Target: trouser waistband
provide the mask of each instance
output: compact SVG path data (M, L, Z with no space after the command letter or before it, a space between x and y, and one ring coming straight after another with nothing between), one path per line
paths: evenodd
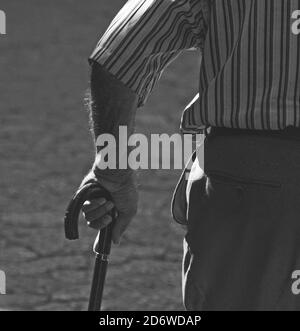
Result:
M213 131L205 138L204 151L204 167L207 174L214 172L223 172L246 178L253 178L265 180L273 180L294 183L300 186L300 143L295 139L276 139L271 135L237 134L236 132L230 134L233 130L227 131L218 129Z
M211 137L216 136L247 136L268 137L272 137L280 139L296 140L300 140L300 128L293 127L289 127L283 130L256 130L242 129L220 128L216 127L212 127L208 130L207 135Z

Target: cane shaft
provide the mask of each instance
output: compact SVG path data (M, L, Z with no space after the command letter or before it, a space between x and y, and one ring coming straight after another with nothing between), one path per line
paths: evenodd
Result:
M107 271L108 261L104 261L101 256L97 254L95 259L95 263L94 272L91 290L88 311L100 311L102 302L104 286L105 284L104 279L105 281Z
M112 223L102 230L99 233L94 246L94 250L96 255L95 262L94 272L91 290L90 297L89 306L88 311L100 311L102 302L103 295L106 276L109 259L110 252L111 250L112 232L114 221Z

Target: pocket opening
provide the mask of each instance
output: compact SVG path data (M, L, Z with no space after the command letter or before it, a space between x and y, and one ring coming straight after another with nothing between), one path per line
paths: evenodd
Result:
M242 177L234 176L230 174L224 172L216 171L208 171L207 176L208 174L208 177L216 181L229 184L236 185L259 186L273 188L278 188L278 189L282 187L281 183L276 181L268 180L246 177Z

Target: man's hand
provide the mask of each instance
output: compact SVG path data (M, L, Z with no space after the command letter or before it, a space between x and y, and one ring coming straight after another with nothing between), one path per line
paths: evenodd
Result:
M82 209L85 218L89 227L99 230L105 227L112 222L111 212L115 207L116 211L116 222L114 226L112 238L114 244L119 244L122 236L135 215L137 211L138 195L134 178L131 176L117 190L115 184L113 189L110 184L99 181L102 186L109 191L113 199L114 202L101 198L85 202ZM90 179L90 176L86 177Z
M122 235L130 222L136 213L138 196L135 182L134 173L129 169L122 170L118 167L114 170L110 169L102 170L96 165L99 158L101 159L101 153L96 143L99 136L103 134L110 134L115 137L117 144L117 150L119 150L119 126L127 126L129 136L134 132L134 121L138 103L138 98L137 94L96 62L93 62L91 69L91 83L90 94L88 97L88 103L90 110L90 122L96 146L96 159L92 170L84 180L82 184L85 184L88 180L98 181L101 186L109 192L113 199L113 204L103 199L98 199L86 202L83 207L83 212L89 226L93 228L100 229L111 223L112 219L110 214L114 206L117 212L116 223L113 230L113 243L118 244ZM122 156L127 159L127 152Z

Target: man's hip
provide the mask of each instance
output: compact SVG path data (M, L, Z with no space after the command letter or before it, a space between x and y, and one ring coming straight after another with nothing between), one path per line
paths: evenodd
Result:
M186 308L195 310L253 310L300 309L300 298L292 294L292 272L300 268L300 224L299 220L300 208L300 143L294 139L278 139L274 136L245 134L219 134L215 131L205 139L205 153L204 174L199 168L200 177L193 182L188 193L188 232L186 238L184 269L184 291Z

